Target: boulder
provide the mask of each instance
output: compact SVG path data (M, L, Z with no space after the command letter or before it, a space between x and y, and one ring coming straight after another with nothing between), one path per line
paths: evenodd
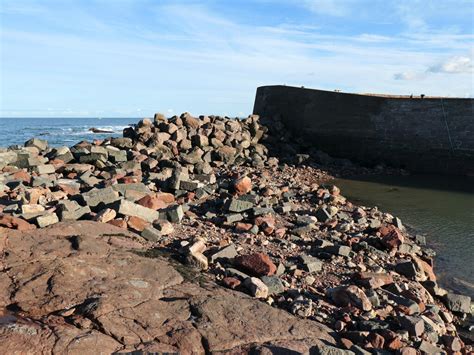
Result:
M254 254L238 256L234 260L235 265L240 269L252 275L259 276L266 276L275 274L277 268L271 260L268 255L261 253L256 253Z

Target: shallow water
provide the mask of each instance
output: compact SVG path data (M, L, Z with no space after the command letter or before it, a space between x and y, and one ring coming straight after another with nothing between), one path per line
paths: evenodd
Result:
M342 192L350 201L367 206L377 206L382 210L390 213L401 218L406 225L415 228L418 232L426 234L429 247L433 248L438 254L435 260L435 270L441 284L446 288L474 297L474 178L416 175L414 176L385 176L355 177L348 179L338 179L335 184L340 187Z
M5 147L18 144L22 145L31 138L36 137L42 139L48 140L51 146L59 146L63 145L70 146L82 140L86 140L91 141L95 139L102 139L112 136L121 136L124 128L139 121L135 118L0 118L0 147ZM104 130L113 131L113 133L96 134L89 131L90 128L96 128Z

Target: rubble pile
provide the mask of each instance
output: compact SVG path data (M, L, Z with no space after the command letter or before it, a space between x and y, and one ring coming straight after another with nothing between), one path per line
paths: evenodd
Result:
M403 354L434 353L463 354L472 351L472 333L462 331L472 312L470 297L447 292L437 284L433 266L434 251L426 247L424 236L409 233L398 218L374 208L354 205L345 198L324 171L303 164L308 161L277 121L263 125L257 116L236 120L214 116L191 117L190 113L168 119L158 113L153 120L143 119L135 127L124 129L124 137L79 143L72 147L49 147L46 141L35 139L26 142L24 147L13 147L0 151L0 227L23 230L48 227L61 221L88 220L111 224L139 234L155 249L199 270L221 285L245 293L300 317L321 322L339 334L339 347L349 354L396 352ZM282 164L279 158L289 161L290 156L296 157L292 164ZM277 151L281 156L272 156Z

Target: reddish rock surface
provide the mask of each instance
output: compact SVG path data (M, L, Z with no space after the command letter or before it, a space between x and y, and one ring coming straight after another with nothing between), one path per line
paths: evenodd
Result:
M168 206L168 203L164 202L163 199L155 195L147 195L137 201L136 203L145 207L157 210L165 208Z
M367 288L375 289L394 282L393 278L390 274L384 273L365 272L361 272L357 274L356 273L355 277L358 281L358 283Z
M392 225L387 225L389 226L384 226L379 229L379 232L382 238L382 243L384 244L386 248L391 250L393 249L397 249L404 241L404 237L402 233L399 229Z
M254 253L256 254L244 255L235 258L235 263L237 267L251 274L251 275L260 276L272 275L276 272L277 268L268 255L261 253Z
M22 230L22 231L36 229L35 225L31 224L24 220L10 215L0 215L0 227Z
M245 176L235 180L233 184L235 191L238 195L242 195L246 194L252 190L252 183L251 179L247 176Z
M0 311L1 315L0 338L2 353L46 353L61 353L76 354L125 352L129 351L187 353L201 354L215 352L247 353L260 346L281 348L283 352L298 349L308 352L311 347L326 344L334 344L334 340L329 334L329 329L316 322L301 319L244 295L218 286L208 281L197 284L187 281L165 259L145 257L148 245L138 236L107 224L87 221L63 223L31 233L10 230L0 236L0 245L4 245L0 260L0 268L5 271L0 274ZM16 310L10 313L7 308Z
M141 232L151 224L141 218L134 216L129 216L131 217L127 217L127 223L128 227L134 231L139 232Z

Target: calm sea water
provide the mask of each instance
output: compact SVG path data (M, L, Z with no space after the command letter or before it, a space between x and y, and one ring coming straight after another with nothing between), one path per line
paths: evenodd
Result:
M0 118L0 147L5 147L16 144L22 144L30 138L35 137L48 140L51 146L59 146L63 145L70 146L82 140L102 139L111 136L121 136L123 129L131 124L137 123L139 119L135 118ZM89 131L90 128L96 128L115 132L113 133L99 134L95 134Z
M418 176L394 176L356 177L349 179L340 179L336 183L341 189L344 195L354 202L368 206L378 206L381 210L389 212L401 218L405 224L426 235L428 245L436 251L438 255L435 259L435 270L441 284L446 288L474 297L474 178L450 177L422 175Z

